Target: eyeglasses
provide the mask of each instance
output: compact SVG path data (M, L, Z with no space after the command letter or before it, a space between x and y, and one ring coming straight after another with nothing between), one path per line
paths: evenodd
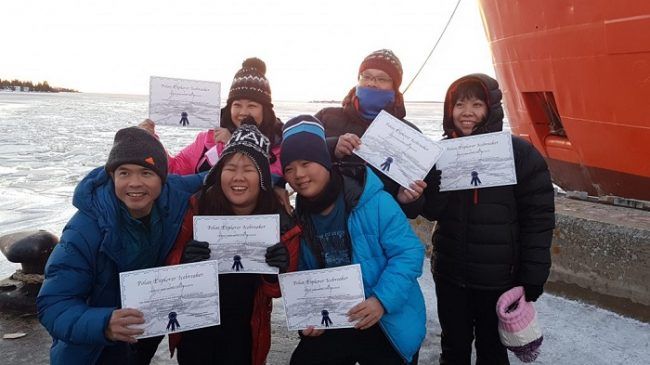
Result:
M385 85L391 84L393 80L391 78L379 76L374 76L369 74L365 74L363 73L359 75L359 81L361 81L365 83L374 82L378 84Z

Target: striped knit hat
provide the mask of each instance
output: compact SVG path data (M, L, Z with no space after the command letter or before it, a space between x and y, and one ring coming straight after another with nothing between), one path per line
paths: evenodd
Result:
M320 164L327 169L331 170L331 158L327 148L324 129L320 121L316 118L310 115L300 115L291 119L284 124L283 131L283 140L280 155L281 163L283 169L292 162L296 160L304 160L316 162Z
M269 152L270 144L269 139L260 132L252 119L244 120L241 126L234 131L228 143L222 153L218 163L213 167L205 178L204 185L209 186L214 185L216 181L221 176L217 176L221 166L229 155L240 153L250 158L256 167L260 180L260 188L265 191L271 190L271 177L269 161Z
M498 329L501 341L504 346L515 354L521 361L526 363L534 361L540 353L540 349L543 339L540 329L537 322L537 315L534 307L532 303L525 300L524 290L522 286L517 286L507 291L501 295L497 302L496 308L499 321Z
M390 76L393 81L394 90L398 91L402 81L403 72L401 63L397 56L389 49L380 49L366 56L359 68L358 74L360 75L365 69L377 69L385 72Z
M246 99L254 101L264 105L268 105L272 106L271 91L269 83L265 76L266 66L264 62L258 58L248 58L242 63L242 67L234 76L230 89L227 102L229 104L238 99Z

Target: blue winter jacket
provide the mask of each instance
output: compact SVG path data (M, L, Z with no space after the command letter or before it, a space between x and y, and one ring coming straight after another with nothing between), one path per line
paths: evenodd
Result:
M114 191L114 183L102 166L90 172L76 187L73 198L73 204L78 210L65 227L59 243L52 252L45 269L45 280L37 298L39 320L53 338L50 356L51 364L94 364L107 346L127 346L124 342L112 342L105 338L104 331L114 310L120 306L119 274L127 263L125 259L125 249L120 239L118 226L119 202ZM203 175L178 176L169 175L156 202L162 223L164 239L156 263L162 265L178 234L191 195L201 187ZM121 351L110 352L126 356L126 347ZM116 363L123 363L122 359L104 359Z
M375 296L386 310L380 321L380 325L394 347L404 359L410 362L413 356L419 349L426 333L426 312L424 300L417 278L421 275L424 257L424 247L412 230L410 224L398 204L391 195L384 191L382 182L368 167L345 167L340 169L343 180L343 188L346 204L350 210L348 220L348 229L352 243L352 263L359 263L361 267L366 298ZM318 261L306 244L301 244L301 266L311 269L319 268Z

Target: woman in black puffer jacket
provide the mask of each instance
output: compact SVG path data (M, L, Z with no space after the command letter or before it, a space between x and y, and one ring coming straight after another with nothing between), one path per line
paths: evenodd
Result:
M472 340L476 337L477 363L508 364L506 350L500 342L497 329L496 302L501 294L514 286L523 285L527 301L535 301L541 294L550 270L550 248L555 221L554 208L554 192L547 166L539 152L528 141L512 136L517 185L501 186L440 193L435 184L430 183L424 194L426 201L422 215L437 224L432 240L433 246L432 269L436 287L439 320L442 328L442 344L441 364L470 364ZM503 122L502 95L496 80L484 74L473 74L460 78L451 85L445 97L443 126L447 139L501 131Z

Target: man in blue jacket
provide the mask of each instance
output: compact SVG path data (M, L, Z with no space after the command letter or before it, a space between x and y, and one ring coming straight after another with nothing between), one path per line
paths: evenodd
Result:
M45 280L37 299L39 320L52 336L51 364L112 364L149 363L160 339L137 341L135 337L144 332L132 326L144 323L143 313L135 309L120 307L119 272L162 266L177 236L191 195L201 187L202 175L182 177L174 175L167 176L167 155L159 141L143 129L132 127L118 130L105 166L94 169L76 186L72 203L78 210L65 227L59 243L51 254L45 269Z

